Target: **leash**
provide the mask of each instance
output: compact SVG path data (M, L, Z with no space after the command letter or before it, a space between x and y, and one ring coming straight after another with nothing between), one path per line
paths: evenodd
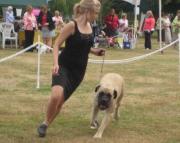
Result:
M102 61L103 60L101 67L100 75L100 79L98 80L101 80L103 72L104 63L105 59L105 53L104 53L103 57Z

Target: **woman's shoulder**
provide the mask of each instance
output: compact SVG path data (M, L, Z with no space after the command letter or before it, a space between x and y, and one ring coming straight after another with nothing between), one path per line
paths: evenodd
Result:
M27 12L26 13L25 11L24 16L27 16Z
M25 17L29 17L30 16L27 11L26 13L25 11L24 16Z
M67 24L66 22L66 26L73 28L74 28L77 22L74 20L69 21Z
M75 21L68 21L70 22L66 23L63 29L65 29L65 30L70 32L73 33L74 33L75 29Z

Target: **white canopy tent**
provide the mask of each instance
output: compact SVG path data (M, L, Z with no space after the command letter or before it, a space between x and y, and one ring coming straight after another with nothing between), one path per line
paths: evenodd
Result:
M134 28L136 31L137 25L136 26L137 21L137 9L138 5L140 5L141 0L122 0L125 1L134 5L135 7L135 13L134 24ZM161 16L162 4L162 0L159 0L159 14L160 24L160 28L161 30L162 25L161 20ZM161 32L163 31L160 30L160 35L159 33L160 37L160 40L159 45L160 43L159 47L162 48L162 36ZM133 32L135 33L137 31Z
M137 28L137 18L138 12L137 12L139 4L140 6L140 1L142 0L122 0L125 1L129 3L130 3L135 6L134 11L134 28L133 39L137 38L136 37L135 34L136 36ZM135 45L135 44L134 43L134 45Z

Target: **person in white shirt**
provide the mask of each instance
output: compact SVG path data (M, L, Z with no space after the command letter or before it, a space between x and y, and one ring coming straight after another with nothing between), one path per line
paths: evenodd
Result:
M119 30L120 32L124 32L128 30L128 22L127 15L128 14L124 13L123 12L122 17L123 18L119 19Z
M169 18L168 14L165 14L164 21L164 26L163 24L165 31L165 42L166 44L170 44L172 40L171 32L170 28L171 24L171 22Z
M53 20L55 23L56 32L58 32L59 33L62 29L64 25L63 19L59 11L57 9L55 12L55 17L54 15Z
M12 6L8 6L6 13L5 22L10 23L14 23L15 17L14 19L13 8Z

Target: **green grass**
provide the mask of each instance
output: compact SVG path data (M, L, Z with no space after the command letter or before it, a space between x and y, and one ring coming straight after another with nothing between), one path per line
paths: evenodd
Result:
M94 87L98 84L100 75L101 65L92 64L88 64L86 75L82 83L69 100L65 104L60 114L48 129L47 137L43 139L38 138L36 131L36 129L39 124L44 118L48 99L51 92L51 80L52 54L46 54L41 56L41 76L40 89L36 89L37 59L37 53L27 53L8 61L0 64L0 143L180 143L180 87L178 76L178 50L173 48L168 48L163 55L159 53L143 60L123 65L104 65L103 74L110 72L115 72L121 74L125 80L125 93L120 110L120 119L116 122L112 122L105 131L101 140L96 140L92 138L95 133L95 130L91 130L89 127ZM122 59L136 56L148 53L149 51L145 51L143 47L143 40L139 39L136 49L132 50L108 49L107 50L105 59ZM1 50L0 51L0 59L16 52L18 50L10 49ZM153 50L158 49L158 43L154 40ZM102 59L101 57L97 57L90 55L91 58ZM103 113L100 114L100 120L103 116Z

